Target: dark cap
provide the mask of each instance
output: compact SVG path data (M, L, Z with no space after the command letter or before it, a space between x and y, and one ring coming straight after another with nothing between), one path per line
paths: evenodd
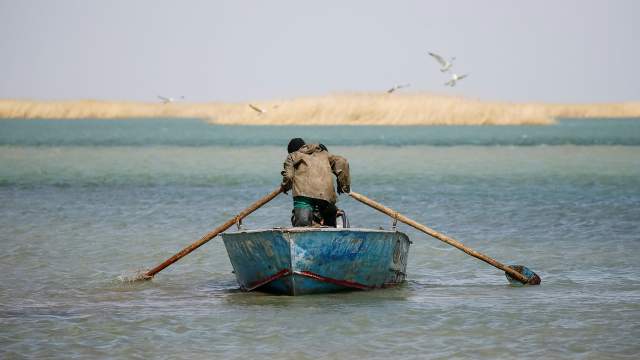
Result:
M303 146L306 144L302 138L294 138L290 140L290 141L287 148L288 152L288 153L292 153L298 150Z

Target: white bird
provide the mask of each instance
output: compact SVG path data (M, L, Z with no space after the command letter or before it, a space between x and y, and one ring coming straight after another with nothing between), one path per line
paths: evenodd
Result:
M267 112L266 111L252 104L248 104L248 106L259 114L263 114Z
M399 84L394 86L386 91L386 93L392 93L397 90L408 87L411 85L408 83L406 84Z
M433 57L441 66L440 72L446 72L450 70L453 65L453 61L457 58L451 57L449 61L446 60L441 56L437 54L430 52L429 51L429 55Z
M163 104L166 104L171 103L176 101L178 100L171 97L166 97L158 95L158 99L160 99ZM183 100L184 100L184 96L182 96L178 99Z
M467 77L469 74L458 75L454 73L451 75L451 79L444 84L446 86L454 87L456 85L457 81L459 81Z

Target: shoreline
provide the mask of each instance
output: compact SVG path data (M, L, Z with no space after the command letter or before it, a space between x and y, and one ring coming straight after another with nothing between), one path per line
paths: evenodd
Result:
M640 117L640 101L634 102L599 104L566 104L520 103L486 101L457 97L426 94L378 94L358 93L241 103L189 103L185 102L164 104L139 102L84 100L55 101L19 100L0 99L0 119L85 119L178 118L201 119L212 124L227 125L390 125L396 126L437 125L553 125L556 118L631 118Z

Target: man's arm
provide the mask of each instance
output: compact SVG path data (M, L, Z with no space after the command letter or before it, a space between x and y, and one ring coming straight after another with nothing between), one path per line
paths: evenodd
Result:
M343 157L336 155L330 155L329 158L330 163L333 173L337 176L338 193L346 193L350 192L350 173L348 161Z
M285 193L291 189L293 181L294 173L294 162L292 156L288 155L283 165L284 170L280 173L283 177L281 185Z

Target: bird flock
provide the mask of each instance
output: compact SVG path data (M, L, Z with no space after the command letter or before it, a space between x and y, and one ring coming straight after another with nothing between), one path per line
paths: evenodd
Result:
M460 75L452 71L453 64L456 58L452 57L447 60L442 56L432 52L427 53L439 64L440 68L440 72L444 73L449 75L449 79L443 84L446 86L455 87L459 81L465 78L469 75L468 73ZM398 84L391 87L386 90L386 94L391 94L401 89L406 88L412 86L408 82L403 84ZM253 104L249 103L248 106L251 109L258 115L263 115L267 112L266 109L261 108Z
M469 73L460 75L452 71L453 64L456 58L452 57L447 60L442 56L438 54L431 52L427 53L439 64L440 68L440 72L444 73L449 74L449 79L443 84L446 86L455 87L458 82L463 79L467 77ZM400 89L405 88L410 86L410 84L402 84L396 85L388 89L386 93L390 94Z
M452 87L456 86L457 82L467 77L470 74L459 75L451 71L451 69L456 58L452 56L449 60L445 60L445 58L433 52L427 53L436 60L441 67L440 70L441 72L450 74L450 79L443 85Z
M456 59L455 57L452 57L447 60L442 56L432 52L427 53L437 62L440 67L440 72L449 75L449 79L444 84L444 86L455 87L459 81L469 76L469 74L467 73L460 75L452 71L452 68ZM412 86L408 83L403 84L397 84L386 90L386 94L391 94L401 89ZM172 103L178 100L184 100L184 96L182 96L178 99L158 95L157 98L164 104ZM259 115L263 115L268 111L255 105L249 103L247 106ZM275 109L278 106L274 106Z

